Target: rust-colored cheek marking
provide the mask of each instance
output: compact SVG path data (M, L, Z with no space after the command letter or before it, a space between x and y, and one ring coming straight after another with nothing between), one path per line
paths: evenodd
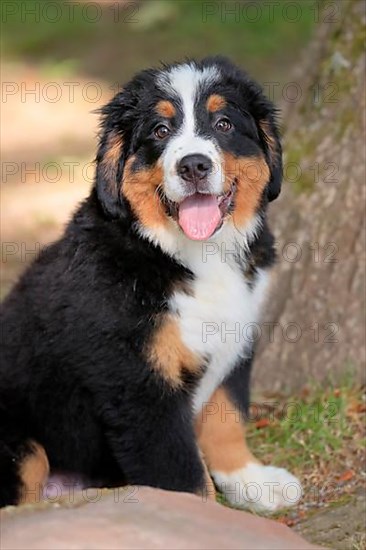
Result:
M47 480L49 473L49 464L45 450L42 446L32 441L32 453L26 456L20 465L19 473L23 484L20 501L22 503L34 503L40 501L42 489Z
M225 98L220 95L216 94L211 94L207 100L206 105L207 110L212 113L220 110L224 108L227 104Z
M131 171L131 166L136 158L132 157L126 162L122 186L122 192L129 202L133 211L144 227L151 228L166 225L168 220L165 211L158 194L158 187L162 184L163 176L162 168L156 165L152 168L135 171Z
M108 138L107 143L107 149L105 154L103 158L100 163L100 168L103 177L108 183L110 191L113 195L116 195L118 186L117 177L118 165L120 158L122 150L123 142L122 138L115 132L111 132Z
M182 374L184 370L195 374L200 372L200 361L199 357L186 347L182 341L177 320L173 315L167 314L163 319L157 329L147 349L147 357L150 363L156 371L166 379L175 389L182 385Z
M176 114L176 110L174 106L170 101L166 100L162 100L157 103L156 108L157 113L166 118L173 118Z
M235 178L237 186L235 200L235 205L232 217L233 222L236 227L241 227L252 219L257 209L266 186L270 178L270 170L264 158L260 157L235 157L228 153L224 153L224 168L225 180L224 189L227 192Z
M198 442L208 468L212 471L229 472L245 467L249 463L260 463L252 454L246 444L244 422L239 412L228 395L225 389L219 388L213 395L209 401L203 407L202 411L197 415L196 422L196 431Z
M274 163L276 162L276 158L278 154L277 151L276 145L276 141L271 131L270 125L268 121L266 120L261 120L259 124L262 131L264 135L266 142L268 146L271 162Z

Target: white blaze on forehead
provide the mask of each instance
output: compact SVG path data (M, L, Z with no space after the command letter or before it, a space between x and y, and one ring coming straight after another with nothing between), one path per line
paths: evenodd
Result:
M161 76L159 83L163 89L169 88L169 91L180 98L182 102L184 118L184 123L185 129L194 132L195 127L194 106L197 95L200 88L203 84L209 85L214 83L220 78L220 74L217 68L213 66L205 68L201 70L191 64L185 64L174 68Z
M191 154L202 154L210 158L214 166L213 171L209 178L210 189L213 194L220 194L223 189L223 180L221 170L221 157L217 145L213 139L204 138L198 135L197 123L195 113L195 105L201 91L204 87L217 82L220 78L220 71L214 66L199 69L193 64L188 63L176 67L162 74L158 80L158 86L179 99L182 106L183 116L183 123L176 136L171 139L166 148L162 161L165 177L165 192L172 201L180 201L184 196L184 190L180 179L176 171L177 163L185 156Z

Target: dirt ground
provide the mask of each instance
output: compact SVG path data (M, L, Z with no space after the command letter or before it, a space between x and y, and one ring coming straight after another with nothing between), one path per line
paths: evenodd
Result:
M343 504L341 503L322 511L315 513L309 518L295 526L294 530L302 534L306 540L331 548L339 550L364 550L366 546L365 521L366 515L366 500L365 493L360 491L354 495L349 502Z
M68 80L78 83L72 88L64 85L67 78L53 78L54 87L50 88L50 76L30 66L12 65L6 64L2 70L3 81L8 84L7 93L3 98L1 125L2 174L1 197L1 231L2 251L1 274L1 296L5 295L19 275L41 247L57 238L78 203L87 195L95 173L93 163L98 129L98 116L93 112L110 98L112 93L105 82L94 82L93 95L87 79L73 77ZM86 96L94 101L85 101ZM93 100L101 95L97 102ZM57 102L52 101L57 96Z

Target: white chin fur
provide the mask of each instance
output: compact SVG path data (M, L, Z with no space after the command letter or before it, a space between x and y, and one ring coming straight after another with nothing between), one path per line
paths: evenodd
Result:
M273 512L297 504L302 496L302 488L299 480L285 469L253 463L249 463L243 468L227 473L216 471L211 472L217 487L225 496L231 505L242 508L249 509L256 512Z

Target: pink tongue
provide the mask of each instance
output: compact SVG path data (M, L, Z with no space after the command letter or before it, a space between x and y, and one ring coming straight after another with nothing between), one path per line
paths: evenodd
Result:
M194 240L204 240L209 238L214 232L221 220L221 213L215 196L196 193L196 194L185 199L179 206L179 224L188 238Z

